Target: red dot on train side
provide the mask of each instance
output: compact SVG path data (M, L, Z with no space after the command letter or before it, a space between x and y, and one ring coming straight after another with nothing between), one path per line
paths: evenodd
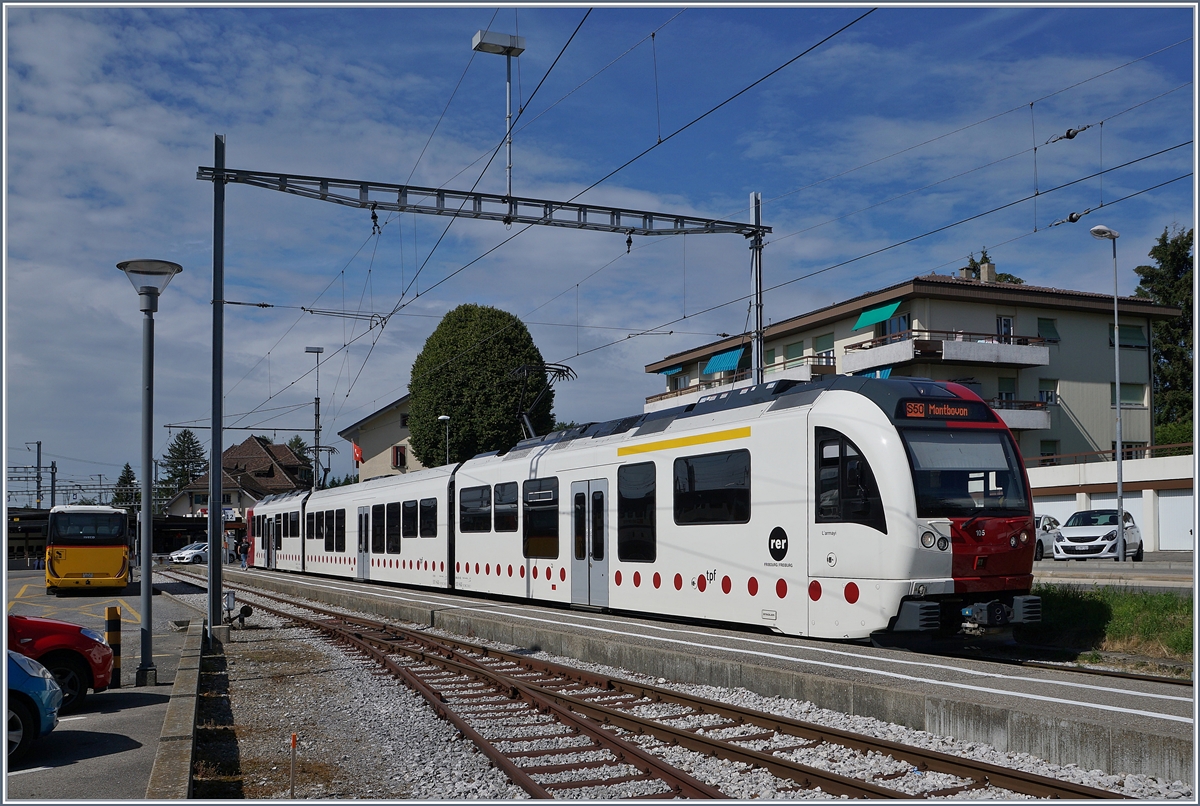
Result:
M445 562L443 561L439 563L439 570L442 572L446 571L445 570Z
M622 574L620 570L615 572L614 577L615 584L619 587L622 583Z
M730 594L732 585L731 580L729 576L724 576L722 580L722 590L724 594Z
M490 575L491 571L491 567L489 562L488 564L485 564L485 575Z
M461 563L456 561L455 568L456 573L460 572L461 570Z
M478 574L480 573L480 567L478 563L476 563L475 566L475 573Z
M538 577L538 567L534 564L532 571L533 578L537 579Z
M681 575L677 573L674 577L674 586L676 590L681 590L683 581Z
M655 572L653 576L653 585L656 589L660 588L661 584L661 577L659 573Z
M566 573L565 572L565 567L561 568L560 569L560 581L564 581L565 582Z
M513 575L513 567L510 565L508 565L507 570L508 576L511 578Z
M635 572L633 578L633 583L635 587L640 587L641 579L640 572Z
M704 592L706 589L706 578L702 573L697 579L697 587L700 592Z
M550 567L546 567L545 572L545 576L548 581L551 579L552 575L552 571Z
M853 604L857 602L860 594L858 586L853 582L849 582L845 587L844 593L847 602Z
M776 591L778 598L785 598L787 594L787 585L786 581L781 579L777 581L776 587Z
M759 588L758 582L755 577L750 577L748 581L747 586L748 593L752 596L756 596Z
M519 570L519 575L522 580L525 576L525 567L520 565Z
M814 601L818 601L821 597L822 593L822 588L818 580L812 580L808 588L809 597Z

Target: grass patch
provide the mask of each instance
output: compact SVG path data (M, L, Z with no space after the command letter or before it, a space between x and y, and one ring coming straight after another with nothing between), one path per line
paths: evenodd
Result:
M1191 661L1193 654L1193 600L1191 596L1170 592L1137 591L1110 587L1087 588L1039 584L1031 591L1042 598L1042 622L1030 625L1018 625L1015 637L1022 642L1083 652L1098 650Z

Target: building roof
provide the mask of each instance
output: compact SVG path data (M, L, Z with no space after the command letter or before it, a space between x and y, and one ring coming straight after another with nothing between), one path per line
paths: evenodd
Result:
M239 489L260 500L267 495L301 489L307 489L311 486L299 479L299 470L307 464L286 445L270 443L264 437L252 436L241 443L226 449L222 454L222 490ZM209 477L206 473L182 488L179 493L207 493L209 488Z
M410 394L405 394L400 398L372 413L368 415L344 429L337 432L339 436L348 441L354 442L362 428L365 425L370 421L395 410L401 408L407 404L411 396Z
M945 275L931 274L917 277L764 327L764 340L771 340L857 315L864 309L894 301L922 298L944 299L963 302L996 303L1061 310L1112 313L1114 295L1011 283L988 283ZM740 334L673 354L645 366L646 373L656 373L682 363L700 360L720 351L732 349L744 342L748 334ZM1119 297L1119 312L1123 315L1145 316L1154 319L1166 319L1182 314L1178 308L1160 305L1142 297Z

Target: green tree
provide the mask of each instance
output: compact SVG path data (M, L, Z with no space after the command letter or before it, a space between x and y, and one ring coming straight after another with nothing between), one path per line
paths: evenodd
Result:
M537 433L546 434L553 426L553 389L547 389L546 372L531 372L527 382L511 373L520 366L540 364L544 361L525 325L514 315L492 307L464 304L446 314L413 363L410 382L411 405L409 423L413 453L426 466L440 466L446 459L446 427L437 417L449 415L450 461L462 461L482 452L508 450L522 438L519 405L528 408L543 390L547 391L529 417Z
M126 462L115 483L112 505L116 507L124 508L132 512L140 506L141 497L139 484L130 464Z
M308 457L311 449L307 442L298 434L293 436L287 441L286 446L290 449L301 459L311 466L311 462Z
M1153 394L1155 409L1153 413L1157 443L1159 428L1185 422L1190 435L1193 412L1192 384L1193 380L1193 230L1165 229L1149 254L1156 264L1139 266L1134 270L1141 278L1135 294L1160 304L1181 308L1182 316L1154 324L1151 349L1154 372Z
M162 485L167 495L172 495L197 478L205 473L208 467L208 459L205 449L191 429L184 429L177 434L169 444L162 460L164 476Z

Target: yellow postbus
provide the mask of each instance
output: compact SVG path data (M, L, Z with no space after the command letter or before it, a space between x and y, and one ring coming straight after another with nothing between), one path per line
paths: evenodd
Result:
M56 506L51 509L48 523L45 567L47 594L52 594L61 589L82 588L123 588L129 583L131 552L126 510L105 506Z

